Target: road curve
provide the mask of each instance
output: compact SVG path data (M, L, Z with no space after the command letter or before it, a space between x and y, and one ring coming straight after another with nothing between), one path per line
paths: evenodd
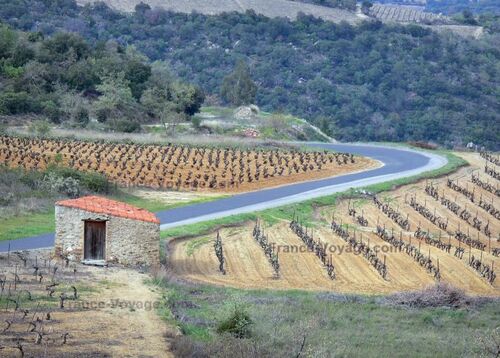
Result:
M328 149L361 155L380 161L383 165L375 169L323 179L293 184L235 195L230 197L210 202L184 206L156 213L161 223L161 229L190 224L236 214L245 213L266 209L344 191L351 188L357 188L418 174L444 166L447 162L446 158L436 154L397 147L393 147L370 144L342 144L320 143L307 143L308 145L322 149ZM54 242L54 233L32 237L0 242L0 252L19 250L25 250L52 247Z

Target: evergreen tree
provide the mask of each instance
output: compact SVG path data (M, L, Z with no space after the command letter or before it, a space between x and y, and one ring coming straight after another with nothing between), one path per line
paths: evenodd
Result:
M224 100L233 105L238 106L250 104L254 102L257 90L257 86L251 78L248 66L242 61L240 61L235 68L233 72L224 78L221 89L221 95Z

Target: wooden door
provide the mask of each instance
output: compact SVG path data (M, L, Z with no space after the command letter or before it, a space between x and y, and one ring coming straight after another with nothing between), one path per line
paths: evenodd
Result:
M84 260L105 260L105 248L106 226L106 222L102 221L85 221L84 226Z

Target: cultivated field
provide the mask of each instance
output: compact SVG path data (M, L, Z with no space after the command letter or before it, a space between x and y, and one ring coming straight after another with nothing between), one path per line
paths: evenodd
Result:
M462 154L472 165L461 169L452 175L430 181L423 180L377 196L361 195L341 201L334 207L315 208L313 222L306 230L301 218L289 218L270 225L250 223L241 226L221 229L219 233L221 250L214 250L216 232L197 237L172 239L169 243L169 264L174 274L186 280L245 288L262 288L328 290L339 292L378 294L423 288L437 281L449 283L471 294L500 296L500 280L495 276L500 263L500 233L499 166L489 162L485 172L486 160L477 154ZM224 274L220 272L221 256L223 261Z
M68 263L62 258L52 258L48 249L31 252L0 254L0 356L5 357L159 357L170 357L169 346L177 331L168 327L157 314L156 309L164 305L164 301L158 293L143 283L148 276L131 269L125 269L117 267L99 268L73 263Z
M153 8L157 7L181 13L190 13L194 11L207 15L216 15L225 12L243 12L250 10L268 17L287 17L294 20L300 12L337 23L344 21L354 25L370 18L362 13L347 10L285 0L275 0L271 2L263 0L191 0L187 1L171 0L148 0L144 2ZM404 23L411 22L426 23L430 22L447 23L446 17L411 9L406 6L375 4L370 15L382 21L402 22ZM450 31L462 36L480 37L484 29L479 26L455 25L431 25L430 29L438 31ZM107 0L104 2L111 7L124 12L132 12L140 0ZM96 2L94 0L76 0L79 5Z
M95 171L103 174L111 181L124 186L137 186L188 191L225 192L242 192L290 183L333 176L366 169L378 165L372 160L343 153L321 152L308 152L273 150L245 150L225 148L202 148L173 145L155 145L119 144L9 137L0 137L0 161L11 167L22 167L28 169L44 169L50 164L59 164L83 171Z
M148 0L143 2L149 4L152 8L159 7L176 12L189 13L195 11L203 14L214 15L226 12L244 12L248 10L253 10L257 13L270 17L287 17L295 20L299 12L334 22L338 22L345 21L351 23L355 23L361 20L354 12L309 4L284 0L274 0L271 2L263 0L191 0L187 1L171 0ZM116 9L127 12L134 11L135 6L142 1L139 0L106 0L105 2L110 6ZM95 0L76 0L80 4L93 3Z
M444 16L424 11L415 7L392 5L379 4L375 3L370 9L370 15L382 21L406 22L429 23L437 23L435 22L445 23L450 21L450 19Z

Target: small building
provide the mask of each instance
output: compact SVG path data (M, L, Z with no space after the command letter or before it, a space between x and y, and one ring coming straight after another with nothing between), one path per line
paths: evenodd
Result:
M65 200L56 202L55 207L56 230L55 237L55 255L65 255L70 260L74 260L92 264L98 264L117 263L125 265L139 265L154 266L159 264L160 227L158 218L152 213L146 210L124 203L97 196L87 196L76 199Z

